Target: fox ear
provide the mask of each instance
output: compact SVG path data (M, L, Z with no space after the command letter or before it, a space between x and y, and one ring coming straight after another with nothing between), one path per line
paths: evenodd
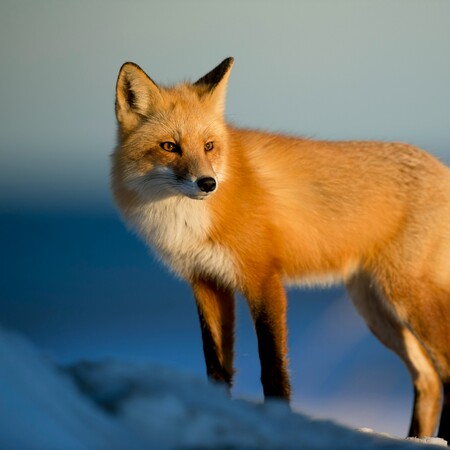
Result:
M225 109L225 102L228 79L234 62L234 58L230 57L223 61L212 70L195 82L194 85L198 88L200 97L205 97L219 113L223 114Z
M115 109L117 119L122 131L126 133L136 127L142 117L148 115L155 105L162 101L162 97L159 88L153 80L137 65L128 61L120 68L116 86L116 100Z

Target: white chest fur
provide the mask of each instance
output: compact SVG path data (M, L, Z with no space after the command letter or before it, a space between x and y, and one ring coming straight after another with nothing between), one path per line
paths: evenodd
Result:
M159 257L175 272L185 278L202 275L211 277L225 285L236 287L236 270L231 253L221 245L209 239L209 231L211 224L211 217L205 202L184 197L171 197L166 199L154 202L149 202L126 213L126 219L140 235L156 252Z

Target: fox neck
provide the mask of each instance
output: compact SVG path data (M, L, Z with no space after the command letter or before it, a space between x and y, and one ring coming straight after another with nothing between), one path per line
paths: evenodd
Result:
M211 238L211 232L213 228L213 216L210 202L214 202L216 193L209 198L205 200L195 200L182 196L174 196L155 201L147 202L136 200L123 211L126 221L155 252L157 257L178 275L188 280L192 280L200 276L204 276L216 280L227 286L237 287L236 265L230 252ZM224 189L227 182L223 182L220 188Z
M187 245L191 242L197 242L207 238L210 225L210 219L208 209L204 201L198 200L192 200L183 196L173 196L164 199L150 202L143 202L137 205L129 211L127 218L137 230L141 236L159 252L163 254Z

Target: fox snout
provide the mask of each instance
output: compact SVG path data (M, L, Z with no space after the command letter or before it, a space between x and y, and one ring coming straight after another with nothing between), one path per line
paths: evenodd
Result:
M190 198L197 200L201 200L206 198L212 194L217 190L218 186L217 180L213 176L205 175L191 181L189 180L185 180L181 181L180 192Z
M211 177L202 177L197 180L197 185L202 192L208 193L212 192L216 189L217 185L217 183L215 179Z
M181 177L177 177L177 187L179 193L188 197L195 200L200 200L204 199L208 197L216 191L218 187L218 182L216 178L210 175L202 175L198 177L191 177L187 178Z

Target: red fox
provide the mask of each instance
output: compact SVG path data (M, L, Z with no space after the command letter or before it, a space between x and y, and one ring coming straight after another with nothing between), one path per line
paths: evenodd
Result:
M287 363L286 296L283 283L344 283L355 306L379 340L403 360L411 374L415 395L409 436L430 436L435 432L441 412L438 435L450 441L450 170L432 156L413 146L400 143L360 142L328 142L237 128L224 120L226 88L234 58L228 58L194 83L185 82L171 87L158 86L137 64L125 63L120 70L116 87L116 115L118 123L118 145L112 156L112 187L114 198L125 219L175 273L187 280L192 288L199 314L207 373L210 378L231 385L233 380L234 294L241 291L248 302L257 335L264 396L290 400L290 385Z

